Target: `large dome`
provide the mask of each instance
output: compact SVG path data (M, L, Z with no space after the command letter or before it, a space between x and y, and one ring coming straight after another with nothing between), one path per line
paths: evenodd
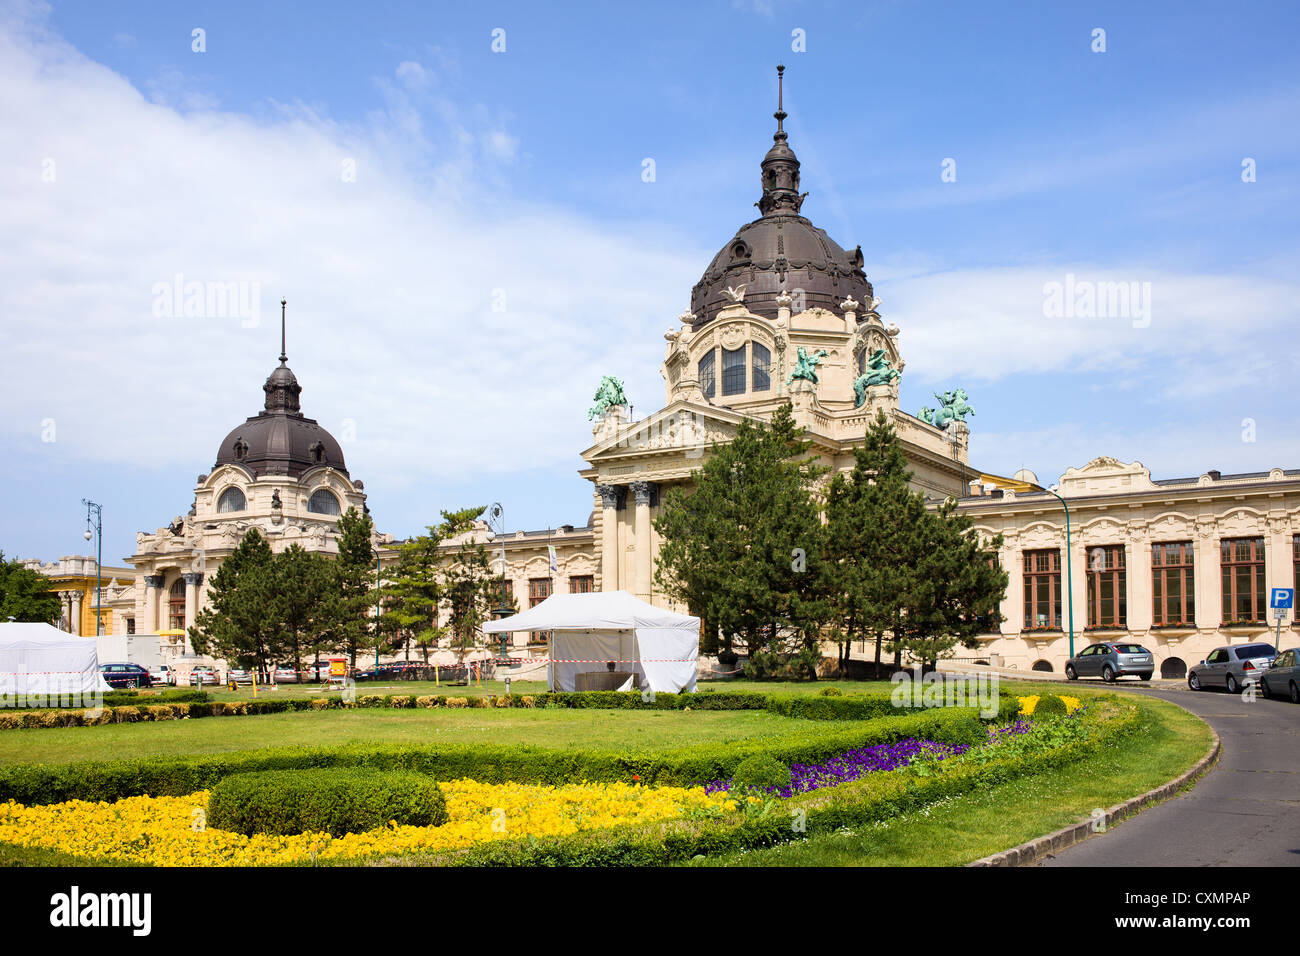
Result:
M218 450L215 467L230 464L240 465L257 477L265 475L299 476L310 468L328 466L348 475L340 445L317 421L302 416L299 403L301 388L282 351L279 367L273 370L263 386L266 397L264 410L230 431Z
M779 99L775 140L762 162L762 195L757 204L762 216L746 225L718 252L692 291L691 306L697 328L710 321L731 301L725 294L727 287L745 286L744 305L753 312L775 320L777 312L776 297L784 290L796 296L802 291L802 307L839 311L839 302L851 297L867 308L873 297L872 285L866 279L860 247L849 253L799 213L806 194L799 194L799 161L788 144L782 121L787 117ZM778 67L779 79L785 68Z

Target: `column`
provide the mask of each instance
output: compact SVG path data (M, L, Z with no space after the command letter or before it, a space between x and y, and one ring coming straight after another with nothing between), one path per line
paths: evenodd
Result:
M1126 548L1127 624L1129 631L1146 633L1153 625L1153 594L1150 534L1145 522L1135 522L1129 529L1130 536Z
M195 623L198 607L199 587L203 579L203 574L199 572L184 572L183 577L186 584L185 625L187 632ZM184 637L182 641L182 654L186 653L186 642L188 638Z
M1195 610L1197 628L1219 628L1222 621L1221 553L1217 528L1212 518L1197 522L1194 540Z
M646 481L633 481L629 486L635 497L635 529L636 541L635 564L635 594L639 598L649 603L651 591L651 576L653 561L651 539L650 508L651 496L655 487L654 483Z
M618 537L617 533L618 505L622 490L618 485L597 485L596 490L602 500L602 528L601 561L602 591L617 591L619 586Z
M160 610L165 579L164 575L147 575L143 577L146 590L146 608L144 625L145 629L144 633L154 633L164 628L160 616Z
M80 636L82 633L82 613L84 596L84 592L80 590L72 591L72 606L69 632L74 635Z

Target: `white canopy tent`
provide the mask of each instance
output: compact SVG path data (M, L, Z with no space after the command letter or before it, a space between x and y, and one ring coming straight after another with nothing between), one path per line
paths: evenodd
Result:
M655 607L624 591L577 594L555 594L525 612L484 625L484 633L495 634L518 631L546 631L552 633L548 682L552 690L574 691L577 673L605 670L611 660L619 670L632 670L639 678L638 684L657 692L696 691L700 618Z
M86 698L112 689L103 679L99 667L96 639L73 636L48 624L6 622L0 624L0 697L6 700L41 698L75 697Z

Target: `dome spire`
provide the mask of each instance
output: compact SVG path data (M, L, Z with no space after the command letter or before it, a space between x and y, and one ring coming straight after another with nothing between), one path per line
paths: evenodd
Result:
M274 369L264 384L265 397L264 414L286 414L301 417L299 397L301 392L301 387L294 374L287 366L286 341L286 299L282 299L281 334L281 352L279 358L279 367Z
M785 67L778 64L778 109L773 115L777 122L773 145L762 161L762 197L756 204L764 217L781 213L798 215L805 196L799 193L799 161L788 145L788 138L783 126L784 119L788 116L783 107L783 76Z

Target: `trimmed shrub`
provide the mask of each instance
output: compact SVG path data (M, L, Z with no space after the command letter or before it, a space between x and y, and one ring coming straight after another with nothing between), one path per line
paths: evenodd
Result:
M766 755L757 755L746 759L736 768L731 787L731 793L744 793L753 788L766 791L770 788L781 788L790 787L792 780L792 773L789 767Z
M251 835L255 834L286 835L323 831L335 836L378 829L394 821L401 825L440 826L448 820L445 799L435 781L420 774L359 770L319 769L246 773L227 777L213 788L209 800L207 823L216 828Z
M1068 709L1065 703L1058 695L1043 695L1035 706L1032 716L1035 720L1040 719L1050 720L1064 717L1068 714Z
M450 708L465 708L468 706L468 702L467 698L461 697L450 697L446 699L446 706Z
M842 691L838 688L834 686L828 686L819 691L819 695L826 697L838 697L843 696Z

